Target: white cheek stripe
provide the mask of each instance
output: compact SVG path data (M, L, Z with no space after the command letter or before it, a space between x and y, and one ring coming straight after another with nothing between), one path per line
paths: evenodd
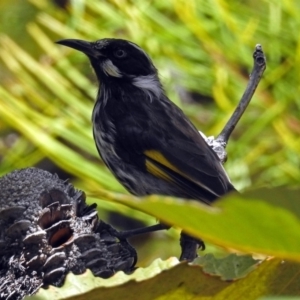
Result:
M108 75L115 77L119 77L118 78L122 77L122 75L117 67L113 64L111 60L108 59L103 62L102 62L101 66L105 74Z

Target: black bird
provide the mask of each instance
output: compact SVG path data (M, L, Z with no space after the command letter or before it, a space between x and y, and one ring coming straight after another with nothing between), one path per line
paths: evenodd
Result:
M104 162L118 180L131 193L138 196L158 194L198 200L209 205L216 199L231 191L235 190L228 177L218 157L205 141L194 126L179 108L169 100L164 91L156 69L147 53L137 45L127 40L107 38L94 42L72 39L61 40L56 43L76 49L87 55L100 83L96 101L92 116L94 138L99 153ZM193 260L196 256L198 246L204 247L203 242L190 237L182 232L181 237L182 254L180 260ZM150 227L125 232L121 236L125 238L138 233L169 228L161 223Z

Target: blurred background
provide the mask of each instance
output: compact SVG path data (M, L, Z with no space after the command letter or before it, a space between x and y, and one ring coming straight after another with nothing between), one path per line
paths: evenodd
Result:
M97 82L86 57L77 51L56 45L55 40L67 38L77 38L93 40L109 37L128 39L140 45L153 59L169 97L182 108L195 125L207 135L218 135L235 108L246 86L253 63L252 54L257 43L261 44L267 56L267 69L251 103L234 132L228 145L228 160L225 167L238 190L261 186L296 185L300 183L300 91L299 87L300 51L299 37L300 23L300 2L296 0L277 1L273 0L224 1L220 0L152 0L109 0L105 1L79 0L1 0L0 6L0 176L19 168L36 166L58 174L60 178L70 180L76 187L85 191L89 195L100 189L120 193L127 193L108 171L99 158L92 137L91 114L97 90ZM155 258L179 255L178 230L172 229L149 236L144 236L131 240L139 252L139 265L146 265ZM97 200L100 217L122 230L156 223L155 219L142 213L104 199ZM90 203L97 201L92 197L87 197ZM208 245L208 251L214 246Z

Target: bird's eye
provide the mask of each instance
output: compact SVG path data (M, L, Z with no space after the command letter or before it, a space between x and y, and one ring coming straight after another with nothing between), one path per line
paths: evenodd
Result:
M114 53L114 56L118 58L122 58L126 56L126 52L125 51L121 49L117 49Z

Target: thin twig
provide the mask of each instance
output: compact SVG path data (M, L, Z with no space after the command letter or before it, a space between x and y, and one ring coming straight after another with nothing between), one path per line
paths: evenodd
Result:
M239 103L231 117L228 121L223 129L216 139L216 142L221 143L225 149L229 139L229 138L234 129L247 107L250 102L255 91L260 81L264 71L266 68L266 59L264 53L260 44L257 44L253 53L254 63L253 69L251 73L249 81L245 91Z

